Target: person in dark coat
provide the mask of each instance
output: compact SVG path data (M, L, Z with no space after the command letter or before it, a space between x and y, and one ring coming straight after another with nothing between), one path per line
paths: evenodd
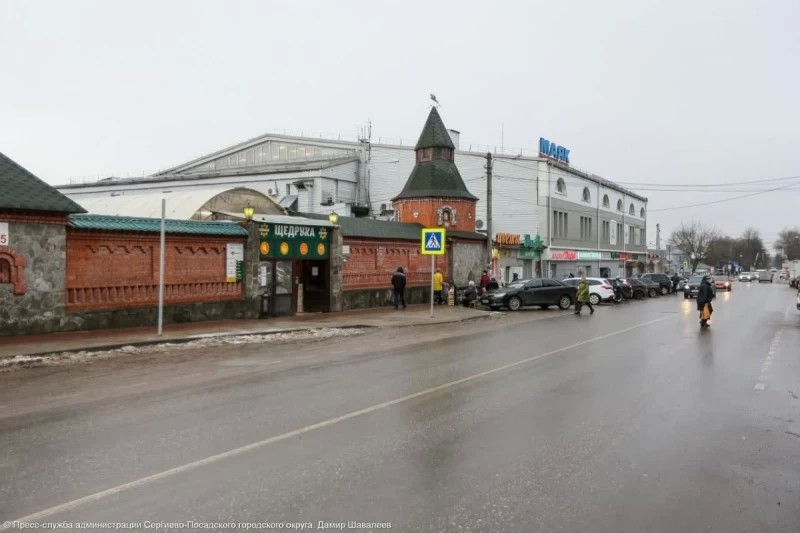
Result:
M393 288L392 295L392 299L395 311L401 304L404 310L406 306L404 295L406 284L406 277L403 268L400 266L393 275L391 279L391 283Z
M474 301L478 299L478 293L474 281L470 280L462 298L462 305L465 307L469 307L470 302Z
M481 276L480 281L480 290L482 294L486 292L488 290L487 288L491 281L491 279L489 275L487 270L484 270Z
M671 278L672 286L672 294L676 294L678 286L680 279L676 271Z
M702 318L703 307L707 304L709 307L709 313L713 313L712 301L714 297L714 293L709 276L704 276L700 285L697 297L697 308L701 313L700 323L703 328L709 327L708 320Z

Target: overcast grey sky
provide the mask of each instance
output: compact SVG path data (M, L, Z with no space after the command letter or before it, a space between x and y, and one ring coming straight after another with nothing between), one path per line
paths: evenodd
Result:
M666 235L683 220L697 219L735 236L750 224L758 228L769 243L784 226L799 225L800 180L722 187L710 192L667 192L650 190L663 184L724 183L800 176L800 3L795 0L607 1L430 2L260 1L138 1L0 0L0 150L51 184L67 183L71 177L147 174L275 129L353 135L371 118L374 137L416 139L427 115L429 93L437 94L446 126L462 131L462 144L502 145L535 153L540 135L570 148L572 164L637 190L649 198L651 240L658 222ZM657 211L677 206L720 200L755 190L789 186L784 190L706 207Z

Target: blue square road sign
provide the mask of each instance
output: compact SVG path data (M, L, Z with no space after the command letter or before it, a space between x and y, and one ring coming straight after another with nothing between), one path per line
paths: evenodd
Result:
M445 228L423 228L421 234L421 255L445 255Z

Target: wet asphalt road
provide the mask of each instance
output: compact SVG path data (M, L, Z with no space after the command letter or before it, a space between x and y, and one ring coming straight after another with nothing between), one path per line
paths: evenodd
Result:
M35 515L40 522L308 522L316 529L320 522L390 522L394 531L726 531L800 531L800 312L794 309L794 293L784 285L735 283L733 293L719 293L711 330L700 331L694 302L673 296L601 308L591 317L535 310L496 320L448 326L446 331L402 330L300 347L297 365L283 363L296 353L289 347L268 353L258 346L243 346L234 354L195 354L197 361L168 364L156 375L136 361L100 377L92 367L78 365L41 374L41 398L32 399L31 376L0 374L0 479L0 522ZM137 374L149 384L146 393L130 389ZM59 403L80 388L86 401ZM189 374L201 376L202 383L180 378Z

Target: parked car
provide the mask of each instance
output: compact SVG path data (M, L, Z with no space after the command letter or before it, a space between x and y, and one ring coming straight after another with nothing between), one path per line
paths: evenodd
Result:
M648 286L648 297L654 297L658 295L662 294L661 289L661 285L657 282L649 278L641 277L637 277L628 279L638 279Z
M750 272L741 272L738 278L740 282L750 282L753 280L752 275Z
M566 284L557 280L545 278L516 281L506 286L482 295L480 300L482 305L495 309L506 307L512 311L516 311L525 306L537 305L545 310L552 305L556 305L563 310L568 309L576 300L577 288Z
M751 281L760 281L760 274L758 271L754 271L750 273L751 275Z
M758 276L758 281L761 282L773 282L774 280L774 274L765 270L760 270L757 272Z
M649 295L651 287L646 283L642 280L637 278L629 278L624 281L631 286L632 294L633 299L643 299Z
M732 285L729 279L725 278L715 278L714 283L714 289L720 289L726 291L731 292L732 288Z
M619 283L623 298L630 300L630 299L634 298L634 295L632 287L630 283L623 279L619 279ZM612 287L613 292L614 280L606 278L605 281L608 285ZM646 296L643 292L642 297Z
M589 290L590 294L589 298L592 305L596 305L602 302L606 302L613 301L614 297L614 293L613 288L607 280L603 278L587 278L589 285ZM571 286L577 287L580 282L580 278L568 278L561 281L564 283Z
M653 273L645 273L640 276L636 276L644 279L648 279L657 282L659 286L659 290L662 295L669 295L672 291L672 282L669 277L665 274Z

